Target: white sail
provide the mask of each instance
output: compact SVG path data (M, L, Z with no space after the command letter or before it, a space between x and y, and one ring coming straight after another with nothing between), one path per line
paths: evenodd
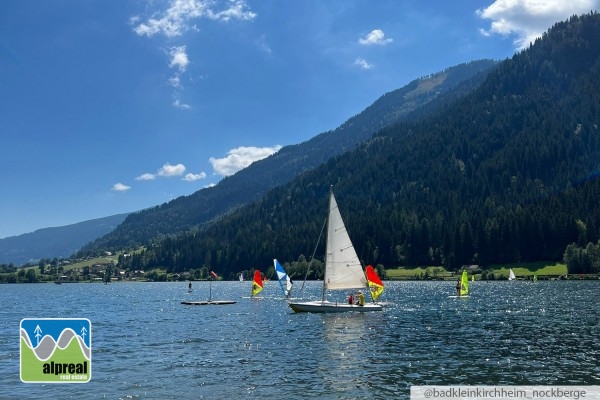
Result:
M513 268L509 269L509 276L508 280L511 281L509 280L514 280L516 278L514 273L512 269Z
M359 259L351 241L343 221L333 193L334 192L330 192L329 207L329 214L327 232L326 255L324 286L325 289L342 289L367 288L367 282Z
M352 243L347 232L332 191L330 191L329 202L329 209L327 223L326 255L325 264L325 274L323 284L322 300L296 303L292 302L287 304L296 312L318 312L322 313L343 312L355 312L382 311L382 305L373 303L356 304L352 302L331 302L326 299L326 293L328 289L347 289L368 288L366 277ZM359 296L363 296L359 290Z

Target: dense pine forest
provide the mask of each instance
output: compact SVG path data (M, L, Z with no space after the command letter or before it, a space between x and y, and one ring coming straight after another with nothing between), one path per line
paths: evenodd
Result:
M366 143L273 190L256 202L237 209L206 227L190 233L146 242L146 251L120 260L120 268L145 269L160 267L175 272L207 266L225 276L251 268L263 268L272 264L273 257L285 262L311 258L326 217L328 189L332 186L348 230L364 264L383 265L387 268L415 265L442 265L455 270L462 265L562 259L570 244L582 247L600 240L600 183L597 178L600 167L600 14L592 13L557 24L527 49L500 63L477 88L452 102L446 102L432 113L422 114L381 130ZM324 245L322 239L314 254L317 259L323 259Z

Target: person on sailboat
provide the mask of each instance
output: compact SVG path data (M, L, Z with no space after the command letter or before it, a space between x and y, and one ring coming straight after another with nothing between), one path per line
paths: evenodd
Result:
M458 279L456 285L457 295L459 298L461 294L461 290L462 284L461 286L461 281L462 280Z
M285 292L285 296L287 299L291 298L291 293L293 285L293 282L291 278L289 278L289 284L290 282L289 290L288 288Z
M364 296L362 292L363 291L358 291L358 303L356 303L360 306L364 306Z
M352 292L350 293L349 294L348 299L348 303L349 305L353 305L354 303L354 296Z

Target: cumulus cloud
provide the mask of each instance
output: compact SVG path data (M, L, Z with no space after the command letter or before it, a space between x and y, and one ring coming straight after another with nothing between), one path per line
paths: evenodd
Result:
M191 182L206 178L206 176L207 176L205 172L201 172L197 174L189 173L187 174L181 179L185 181Z
M131 187L120 182L115 184L114 184L112 188L110 189L113 191L121 192L129 190Z
M369 33L363 38L359 38L358 42L362 45L380 45L382 46L393 42L393 39L390 38L386 39L383 31L379 29L375 29Z
M145 173L135 178L135 180L141 181L154 180L156 176L153 174L147 173Z
M264 147L260 148L256 147L240 147L229 150L227 157L223 158L215 158L211 157L209 161L212 165L215 173L219 175L227 176L232 175L238 171L248 166L255 161L263 159L275 153L280 150L282 146L277 145L272 147Z
M354 64L365 70L368 70L373 68L375 66L372 64L368 63L365 59L361 58L357 58L354 62Z
M179 69L179 71L184 72L189 64L189 60L188 56L186 52L186 45L182 46L178 46L172 47L169 51L169 55L171 56L171 60L169 66L171 67L175 67Z
M167 162L157 171L157 175L165 177L180 176L185 172L186 168L183 164L179 164L173 165Z
M162 167L157 170L156 174L149 173L145 173L135 178L135 180L142 181L147 181L156 179L157 176L165 177L180 176L185 172L186 168L183 164L179 164L173 165L167 162Z
M135 16L130 19L130 23L134 25L134 32L141 36L151 37L155 35L160 34L170 38L180 36L186 31L192 28L190 22L196 19L205 18L213 20L228 21L232 19L251 20L255 18L256 14L248 10L244 0L228 1L225 9L216 11L211 7L216 3L211 0L170 0L169 7L165 12L156 12L144 22L138 23L141 19L139 16Z
M555 23L567 19L574 14L578 15L586 13L593 9L597 9L600 4L600 0L496 0L486 8L477 10L477 13L481 18L491 20L490 29L479 31L484 35L499 34L504 36L515 35L514 43L518 50L526 48L544 33Z

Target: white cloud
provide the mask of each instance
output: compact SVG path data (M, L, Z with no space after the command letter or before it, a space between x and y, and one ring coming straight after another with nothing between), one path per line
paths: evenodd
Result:
M135 178L135 180L142 181L154 180L156 177L154 174L146 173L143 174Z
M187 174L181 179L185 181L191 182L206 178L206 176L207 176L205 172L201 172L198 174L196 174L190 173Z
M179 75L177 74L176 74L171 77L170 77L168 81L170 86L174 87L175 88L181 88L181 80Z
M245 1L241 0L228 1L225 9L216 11L211 8L215 3L213 0L170 0L169 7L166 11L155 13L145 21L134 27L134 32L141 36L151 37L155 35L160 34L170 38L180 36L186 31L195 27L188 22L201 18L207 18L212 20L227 21L232 19L251 20L255 18L256 14L248 10ZM140 21L140 16L135 16L129 19L132 25L136 25Z
M169 52L171 59L169 66L172 67L177 67L181 73L185 71L190 61L186 52L186 45L182 46L176 46L171 48Z
M213 10L208 10L207 14L209 18L215 20L228 21L232 19L247 20L251 20L255 18L256 14L250 11L245 10L247 6L244 0L230 0L230 7L222 11L216 12L211 11Z
M518 49L526 48L557 22L568 19L570 16L583 14L599 7L600 0L495 0L488 8L476 10L480 18L492 20L489 30L479 30L484 35L498 34L506 36L515 35L514 43Z
M282 146L278 145L271 147L265 147L261 148L255 147L240 147L230 150L227 157L218 159L211 157L209 161L212 165L215 173L219 175L227 176L232 175L238 171L250 165L252 162L260 160L273 154L280 150Z
M129 190L132 187L123 184L119 182L119 183L114 184L112 188L111 189L112 191L116 191L120 192Z
M173 106L177 108L184 109L191 109L191 107L189 104L183 103L178 99L175 99L173 103Z
M357 58L354 62L354 64L365 70L368 70L373 68L375 66L372 64L368 63L365 59L361 58Z
M156 174L146 173L142 174L135 178L135 180L144 181L155 180L157 176L165 177L180 176L185 172L186 168L183 164L179 164L173 165L167 162L162 167L157 170Z
M359 38L359 43L363 45L385 45L394 41L390 38L385 40L385 35L383 31L379 29L375 29L368 34L363 38Z
M187 31L200 31L196 24L195 20L206 19L227 22L233 19L242 20L253 20L257 14L249 10L245 0L230 0L226 1L206 0L167 0L168 9L160 11L155 11L146 20L138 15L130 17L130 23L133 27L133 31L140 36L152 37L156 35L161 35L170 39L181 36ZM168 80L168 84L176 90L173 96L178 97L177 91L182 90L181 74L185 72L191 60L186 51L186 45L171 47L168 52L169 56L169 67L178 69ZM192 107L177 99L173 102L173 106L182 109L188 109ZM269 51L267 46L262 51ZM150 5L154 4L151 0Z
M157 175L165 177L180 176L185 172L186 168L183 164L171 165L171 164L167 162L157 171Z

